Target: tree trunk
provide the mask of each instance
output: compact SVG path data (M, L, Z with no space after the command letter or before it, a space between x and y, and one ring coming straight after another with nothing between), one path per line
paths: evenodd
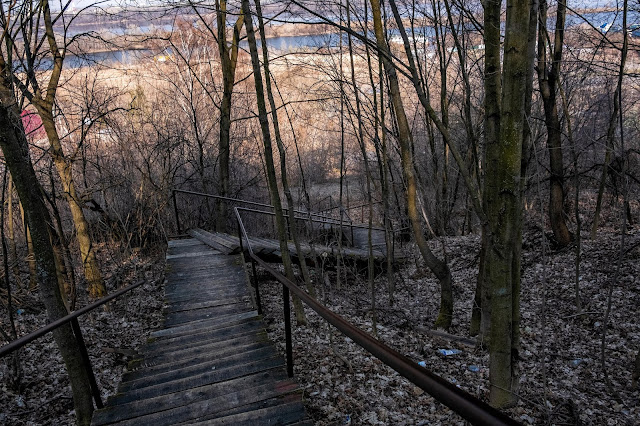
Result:
M30 159L26 137L22 126L19 109L15 101L10 79L5 74L0 89L0 145L24 209L25 219L31 233L37 270L40 297L47 310L48 322L53 322L67 314L60 292L56 272L56 263L51 240L55 239L48 211L38 189L39 185ZM76 420L79 425L86 425L90 423L93 410L89 380L78 345L70 325L66 324L53 331L53 335L62 355L70 379L76 415ZM5 72L5 63L1 67Z
M8 237L8 246L12 270L18 289L22 288L17 251L17 247L15 239L14 211L13 204L13 190L14 186L12 180L9 176L8 182L7 195L7 205Z
M72 173L72 161L66 157L63 151L53 117L49 109L40 104L38 111L51 146L50 152L60 178L65 197L69 205L76 233L76 238L79 246L84 273L90 297L96 299L106 295L106 291L96 256L95 249L89 234L89 227L83 212L82 203L76 191Z
M602 173L599 185L596 207L590 235L590 239L595 239L600 220L600 216L605 186L614 146L615 135L619 117L621 99L623 86L622 83L628 50L626 32L624 32L625 36L623 39L623 46L619 68L617 84L613 100L613 110L611 114L607 131L607 136L605 148L605 155ZM622 31L628 31L624 27Z
M377 336L377 321L375 291L374 260L373 255L372 237L373 205L371 182L372 177L365 144L361 106L354 61L352 35L348 33L348 45L350 64L351 83L353 87L356 107L357 133L357 138L361 151L365 168L366 190L366 197L369 210L367 239L368 243L368 285L370 290L371 302L372 324L373 334ZM347 27L351 29L350 0L347 0L346 5ZM361 217L361 222L364 222L364 217Z
M295 216L294 202L288 182L286 152L281 136L276 106L272 90L267 44L262 42L263 61L263 65L265 73L265 83L268 101L271 109L274 132L280 160L281 180L287 204L290 234L295 246L298 259L298 263L308 292L314 297L316 296L311 280L306 261L299 239L298 225ZM256 0L255 2L261 40L266 40L266 35L264 29L264 25L260 3ZM294 304L300 302L296 296L294 296Z
M396 71L388 56L389 50L386 43L383 29L380 4L379 0L370 0L372 8L374 27L378 50L383 53L383 63L388 79L391 100L396 116L402 161L402 165L406 183L407 209L414 237L417 245L426 264L433 272L439 280L441 288L441 294L440 309L434 327L448 329L451 324L453 309L452 282L451 275L448 265L433 255L425 240L417 208L417 190L412 151L412 137L402 100Z
M246 25L247 35L250 51L255 84L260 125L262 131L266 171L271 202L274 207L276 225L280 242L280 246L283 264L285 269L285 273L288 279L295 282L295 278L290 257L287 242L287 232L277 183L268 117L264 95L264 90L255 34L252 21L251 12L248 0L242 0L242 9L246 19ZM297 323L300 325L306 325L306 320L301 302L296 296L293 299ZM261 43L265 43L264 39Z
M218 194L224 197L230 196L230 138L232 97L235 80L235 73L237 62L239 37L244 21L244 14L239 15L233 29L233 35L231 47L228 46L226 31L227 1L216 1L216 13L218 34L217 38L223 78L223 93L220 108L219 137L219 171ZM216 224L216 229L220 232L225 232L227 219L227 203L219 200Z
M36 265L34 252L30 229L29 228L24 211L24 206L23 208L22 203L20 200L20 211L22 218L25 234L25 238L27 245L27 262L29 270L29 290L34 290L38 287Z
M513 404L518 380L515 367L517 361L519 334L519 304L522 200L521 196L522 146L524 130L526 87L521 83L529 71L528 45L530 5L528 0L509 0L507 6L503 68L500 74L500 19L501 5L499 1L492 0L485 3L485 108L487 116L485 124L486 146L486 169L484 199L488 223L483 229L484 254L482 261L486 297L482 299L482 316L485 323L486 309L490 307L490 403L498 408Z
M544 108L547 133L547 148L549 152L550 166L550 186L549 219L556 243L562 246L568 245L572 238L565 221L564 200L564 172L562 148L562 132L557 103L557 87L559 79L560 66L562 59L562 49L564 41L564 30L566 11L566 3L562 1L558 3L557 10L552 63L549 70L547 60L548 33L546 27L548 6L546 0L540 2L540 13L538 39L538 64L537 69L539 86Z

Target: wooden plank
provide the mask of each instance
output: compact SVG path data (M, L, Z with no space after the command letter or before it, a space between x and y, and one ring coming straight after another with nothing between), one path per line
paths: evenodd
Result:
M249 296L232 297L228 297L217 299L210 299L206 300L195 298L190 301L183 301L172 303L163 310L167 313L172 313L189 310L213 307L241 303L246 304L249 300ZM202 301L196 301L198 300L204 300Z
M136 389L141 389L146 387L153 386L175 380L198 376L209 371L230 368L243 363L254 362L278 356L274 348L269 346L264 346L251 350L246 350L240 353L237 352L226 356L221 356L216 353L212 353L208 359L192 358L190 363L182 365L174 364L172 369L164 372L154 371L151 374L147 372L141 372L135 375L125 375L119 387L119 392L125 392Z
M171 337L160 339L147 345L145 352L155 352L167 350L171 345L181 345L185 346L191 343L219 340L227 340L235 335L239 335L249 331L253 331L257 332L265 328L264 323L258 318L254 318L235 324L218 328L212 330L208 329L199 330L193 333L175 337Z
M149 375L158 373L159 374L181 368L185 366L211 360L211 352L207 351L198 355L183 357L166 362L160 363L156 363L152 361L147 362L143 361L137 364L137 367L128 367L128 371L123 377L123 381L134 380ZM251 342L247 344L242 344L224 347L220 347L216 348L216 357L221 358L240 353L248 352L262 348L274 348L269 342Z
M251 310L252 308L248 303L245 302L239 303L227 305L183 311L172 313L168 313L164 323L166 326L170 326L182 324L195 320L207 318L214 318L218 315L223 315L233 313L238 313Z
M259 327L248 327L233 334L225 336L208 336L204 335L201 339L197 341L177 344L157 345L153 351L147 349L149 345L142 350L142 355L146 359L154 359L160 357L165 357L169 354L181 354L185 356L196 354L200 352L200 347L204 347L211 351L216 347L225 347L233 345L236 339L244 339L243 342L260 341L266 337L266 333L264 329Z
M186 239L179 239L169 240L168 243L168 248L169 250L175 248L189 246L196 246L201 244L202 243L198 240L193 238L190 238Z
M119 405L156 397L166 395L176 394L200 387L217 383L226 382L234 379L284 366L284 361L279 355L275 355L269 358L253 361L247 363L234 365L230 367L213 370L194 376L178 379L139 389L130 390L125 393L115 395L109 402L110 405ZM225 387L230 388L229 383Z
M155 331L151 333L151 337L158 339L165 337L176 337L180 335L192 333L202 329L213 329L238 323L258 316L257 311L250 311L237 314L231 314L197 322L192 322L186 325L173 327Z
M202 417L198 420L205 422L239 414L281 405L285 405L295 403L300 403L301 401L300 395L294 392L295 393L286 393L273 398L265 399L240 406L233 407L227 410L216 412L215 414Z
M189 230L189 234L195 238L216 249L219 250L225 254L235 254L239 253L239 242L230 240L223 237L216 233L212 233L205 231L201 229L193 229Z
M284 380L285 373L276 369L247 375L231 379L225 382L212 383L198 388L194 388L172 394L160 395L146 400L130 401L116 405L112 405L118 395L108 401L109 406L94 413L93 425L102 425L132 419L178 407L212 399L224 397L231 390L246 388L252 389L275 380ZM138 419L139 424L147 424L142 419Z
M151 424L155 426L169 426L181 422L187 422L211 415L229 408L233 406L242 406L250 403L275 397L286 393L299 392L296 385L286 380L283 384L277 383L276 384L270 383L253 387L247 387L226 394L221 396L181 406L139 417L134 419L130 419L116 424L121 426L130 425ZM162 408L157 406L156 410ZM263 419L264 423L268 419Z
M269 419L269 424L285 425L289 425L297 422L301 419L305 417L304 407L300 401L283 404L279 404L244 412L231 415L198 422L190 423L192 425L209 425L214 426L223 425L252 426L264 419Z
M230 349L254 343L264 343L269 341L266 332L262 331L256 334L250 331L226 340L216 341L206 341L184 347L177 350L171 350L164 352L144 353L144 359L134 360L129 363L129 369L143 368L146 366L159 366L165 364L176 362L181 360L206 354L216 351L223 352Z
M172 338L206 332L211 333L219 329L253 321L261 320L263 318L258 315L256 311L249 311L236 314L231 314L209 319L192 321L186 324L181 325L164 329L151 334L153 341L165 340Z
M208 250L196 252L190 252L168 255L166 256L166 260L171 260L181 258L187 258L200 257L212 255L217 255L221 254L221 252L217 250L213 249Z
M242 276L242 271L236 271L217 274L210 269L217 268L229 268L230 265L211 264L208 269L178 270L171 271L166 274L166 277L170 283L169 288L173 288L186 284L192 285L207 284L202 281L208 280L208 283L222 282L233 279L240 279Z

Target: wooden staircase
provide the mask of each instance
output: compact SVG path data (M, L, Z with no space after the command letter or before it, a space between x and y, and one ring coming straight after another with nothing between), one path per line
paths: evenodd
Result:
M268 339L262 319L253 308L247 280L241 258L228 248L222 251L205 244L197 239L170 240L167 257L167 271L165 319L164 328L155 332L144 349L142 358L131 363L119 387L118 393L109 399L105 408L94 412L92 425L151 425L156 426L182 424L233 425L296 425L309 424L301 400L301 391L295 381L287 377L283 358Z

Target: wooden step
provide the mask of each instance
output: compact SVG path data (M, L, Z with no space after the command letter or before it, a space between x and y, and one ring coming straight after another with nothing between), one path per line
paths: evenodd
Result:
M304 406L299 402L294 402L282 404L278 398L279 404L257 409L207 420L200 421L189 423L192 425L209 425L213 426L224 425L247 426L252 426L264 419L270 419L268 424L281 425L291 425L299 422L299 419L304 416ZM240 407L244 409L249 407Z
M209 246L197 239L188 239L169 243L165 291L164 328L154 332L140 354L140 358L130 362L116 395L109 398L106 407L94 413L92 424L150 425L155 426L202 422L217 424L293 424L305 421L306 417L301 401L301 392L295 382L287 378L283 358L268 339L263 321L251 304L250 289L243 263L239 256L223 254L232 253L233 237L221 235L207 236L203 232L193 234L203 235L221 246L229 245L224 251Z
M180 408L220 400L224 400L227 395L247 389L252 390L266 385L267 388L274 388L274 382L278 383L284 380L286 375L276 369L235 377L223 382L217 382L176 392L153 396L147 399L129 400L122 398L118 400L119 404L114 405L119 395L109 400L107 407L94 413L93 425L101 425L130 420L135 420L130 424L148 424L157 421L168 425L186 421L195 418L184 412L180 414L187 414L179 420L176 415ZM162 422L162 416L169 416L173 422ZM159 412L159 416L152 415Z

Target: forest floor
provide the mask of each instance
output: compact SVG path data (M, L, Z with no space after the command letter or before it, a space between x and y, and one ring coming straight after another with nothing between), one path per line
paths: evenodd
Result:
M615 228L603 229L596 240L583 240L579 287L584 314L575 315L575 246L560 250L540 249L547 241L538 227L529 225L524 233L521 306L522 318L521 375L518 404L507 413L525 424L640 425L639 390L630 388L634 357L640 344L640 320L638 306L640 287L640 228L630 229L626 237L624 260L618 265L621 233ZM295 376L304 390L305 406L317 425L378 425L465 424L461 418L333 329L307 308L308 326L293 327ZM485 351L428 334L438 311L439 287L436 278L417 261L415 246L404 245L410 260L396 272L395 302L391 307L384 275L376 278L377 338L454 384L486 401L488 393L488 355ZM115 392L131 352L143 345L149 333L162 322L164 251L145 255L137 253L110 259L104 249L102 261L110 292L142 279L147 282L127 296L109 304L109 311L99 309L82 317L80 321L104 400ZM18 389L11 384L11 367L8 357L0 362L0 424L25 425L71 425L75 421L68 380L54 343L49 335L26 346L19 354L22 377ZM467 337L478 264L479 237L473 235L432 240L431 247L440 258L445 249L454 280L454 316L450 334ZM329 280L316 283L319 299L334 311L368 332L372 331L371 295L363 276L348 275L339 292L334 273L328 271ZM261 292L270 336L284 353L281 286L261 273ZM43 308L35 293L19 293L20 304L14 307L19 336L44 325ZM602 368L601 341L606 326L605 364L611 386L606 386ZM7 331L6 306L0 306L0 326ZM609 319L605 320L610 289L612 294ZM440 349L457 349L458 354L442 355ZM82 291L78 306L88 303Z
M640 346L640 320L638 313L640 280L640 229L630 229L626 238L624 260L618 265L621 235L615 228L600 232L596 241L583 240L579 287L583 314L575 315L575 246L542 254L543 235L534 225L524 232L521 305L522 319L521 379L517 405L507 413L524 424L585 425L640 425L639 391L631 387L634 358ZM461 418L389 368L326 323L310 309L306 309L309 326L294 327L293 342L295 376L303 388L306 407L317 425L375 425L466 424ZM439 285L437 279L414 260L402 266L396 276L395 304L390 306L385 278L381 276L376 279L377 335L381 341L418 362L424 361L427 369L486 401L488 396L489 357L486 351L427 334L435 320L439 305ZM442 258L444 246L454 280L454 319L449 333L467 338L479 259L480 237L471 235L430 241L431 249ZM318 287L319 297L332 310L367 332L373 331L370 291L364 279L351 277L337 290L334 274L327 284ZM261 281L261 290L271 337L284 354L284 333L281 284L271 281ZM606 326L605 361L611 387L606 386L602 367L601 341ZM612 293L609 319L605 320L610 289ZM441 349L456 349L459 353L443 356ZM409 245L406 252L415 259L417 249Z
M160 248L154 253L141 253L134 250L129 254L117 247L101 247L99 254L108 293L143 280L144 284L108 304L108 311L101 307L80 317L79 321L103 400L115 393L127 364L137 349L144 344L149 333L162 323L164 267L164 249ZM15 383L11 355L0 360L0 425L75 425L75 417L69 382L61 357L50 333L24 347L17 353L21 372L19 383ZM13 308L18 336L25 335L47 324L43 307L36 292L21 291L14 295L19 301ZM7 319L6 300L3 300L0 310L0 326L6 332L10 330ZM86 291L78 289L77 308L88 305Z

